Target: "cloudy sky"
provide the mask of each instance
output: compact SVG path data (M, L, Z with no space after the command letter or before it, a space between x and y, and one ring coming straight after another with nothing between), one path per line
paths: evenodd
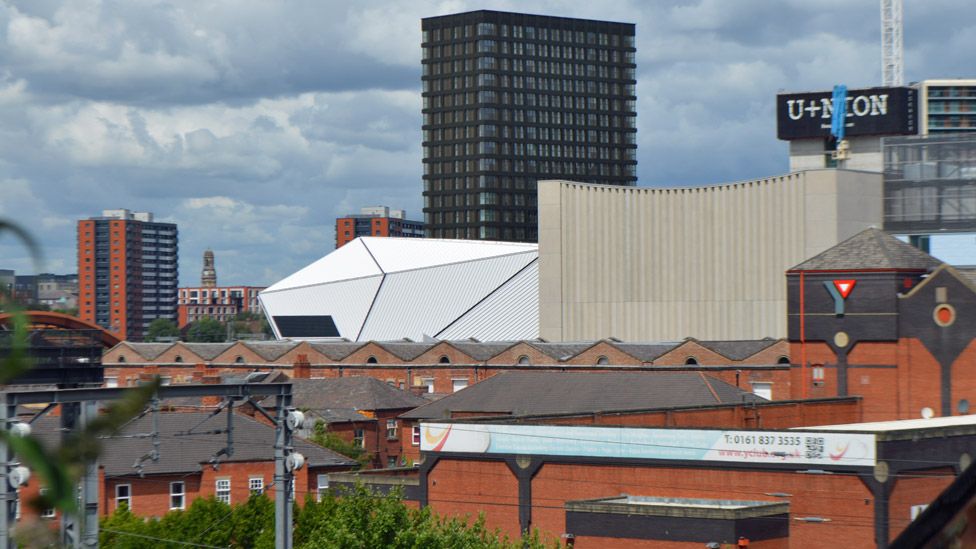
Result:
M421 219L420 18L481 8L632 22L637 24L639 179L641 185L685 185L745 179L786 172L786 146L775 139L774 97L778 90L823 90L839 82L854 87L881 83L878 0L645 0L461 1L198 0L182 2L142 0L6 0L0 3L0 217L26 225L43 246L45 271L76 272L75 222L111 207L153 212L159 219L180 224L181 285L198 283L203 249L215 249L220 284L269 284L332 250L335 217L372 204L405 208L413 219ZM970 0L905 0L905 81L944 77L975 77L976 13ZM9 235L0 234L0 267L28 273L34 269L24 248Z

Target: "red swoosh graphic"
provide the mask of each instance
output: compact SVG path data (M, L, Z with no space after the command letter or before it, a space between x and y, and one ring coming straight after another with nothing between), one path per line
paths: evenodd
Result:
M441 450L446 443L447 440L453 426L454 425L450 425L444 434L441 438L440 442L431 450L436 452Z
M843 450L837 454L832 453L828 453L829 456L832 460L837 461L841 459L846 453L850 445L849 442L848 444L844 446Z

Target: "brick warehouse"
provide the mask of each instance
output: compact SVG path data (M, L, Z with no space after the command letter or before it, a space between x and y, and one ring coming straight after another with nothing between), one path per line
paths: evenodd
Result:
M976 417L959 417L826 426L776 431L724 431L598 427L504 425L488 423L425 423L418 499L438 513L475 516L484 511L489 527L498 527L513 536L533 527L550 536L571 536L577 548L602 547L611 541L615 547L701 547L708 542L735 544L741 534L752 541L749 547L808 547L841 544L845 547L884 546L909 524L917 510L936 497L971 460L970 453L976 441ZM742 518L707 516L689 511L709 504L758 509L751 518L765 518L756 525ZM639 498L664 498L673 514L667 520ZM598 505L607 500L618 501L618 509ZM675 508L686 510L679 520L672 512ZM762 511L764 504L786 504Z
M970 403L976 399L976 374L971 373L976 356L973 342L976 323L976 290L971 271L954 268L876 229L869 229L788 271L789 327L793 374L793 398L862 395L865 420L914 419L923 414L945 416L970 413Z
M676 371L703 371L726 382L758 392L765 390L772 399L790 398L789 344L784 340L726 341L700 341L691 338L678 342L636 343L609 339L574 343L552 343L536 340L500 342L453 341L427 342L337 342L319 343L282 341L274 342L243 341L231 343L145 343L123 342L106 352L102 358L107 383L125 387L147 374L161 375L169 383L199 382L203 376L250 372L254 370L281 370L295 378L319 378L365 376L373 377L404 389L419 389L432 393L446 394L501 372L511 370ZM294 367L307 364L307 369Z

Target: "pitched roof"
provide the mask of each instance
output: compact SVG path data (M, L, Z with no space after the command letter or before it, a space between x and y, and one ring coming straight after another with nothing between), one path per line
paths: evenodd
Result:
M451 417L452 412L463 412L520 416L584 413L651 409L758 401L763 399L712 377L700 373L678 372L633 373L629 372L586 373L509 371L494 376L436 401L401 415L409 419L441 419Z
M198 472L226 443L226 435L212 432L226 428L226 418L222 413L215 416L207 413L185 412L164 412L159 414L160 454L158 462L147 460L142 464L145 474ZM274 454L274 428L237 413L234 417L234 454L231 458L222 457L220 461L238 462L245 461L271 461ZM152 449L153 445L151 438L110 438L102 439L103 449L99 462L104 467L106 476L128 475L138 473L133 464ZM294 448L304 455L309 466L353 466L356 462L332 451L295 437ZM35 422L35 431L45 446L56 444L60 426L58 418L44 417ZM118 434L123 436L152 433L152 414L147 414L125 426ZM194 434L183 434L192 429Z
M311 343L310 346L315 350L321 353L332 360L341 360L348 356L366 344L362 342L324 342L322 343Z
M594 342L548 342L526 341L527 344L535 348L550 357L559 360L568 359L593 346Z
M224 342L222 343L183 343L187 348L205 360L212 360L218 356L233 345L234 345L234 342Z
M488 342L477 342L469 340L456 340L454 341L449 341L450 344L466 354L477 360L482 361L487 360L497 355L517 343L512 341Z
M376 419L364 415L353 409L341 408L329 409L309 411L308 415L312 420L321 419L326 423L367 422L377 421Z
M420 342L398 341L384 341L375 343L402 360L410 361L416 358L438 343L436 342Z
M247 341L242 343L264 359L270 361L274 361L298 345L298 343L290 341Z
M939 266L942 262L926 253L876 228L869 228L790 269L792 271L883 269L896 269L929 270Z
M641 343L628 343L612 341L611 344L626 353L643 362L652 362L673 349L681 343L679 342Z
M425 404L426 400L374 378L363 376L326 379L292 379L293 405L298 408L312 410L345 409L371 411L393 409L410 409Z
M176 343L145 343L125 342L123 343L142 357L148 360L154 360L164 352Z
M701 345L731 360L739 361L744 360L769 347L781 341L777 339L767 338L758 340L738 340L716 341L696 341Z

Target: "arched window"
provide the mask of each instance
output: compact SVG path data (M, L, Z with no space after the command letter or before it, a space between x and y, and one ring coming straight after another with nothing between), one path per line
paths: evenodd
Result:
M693 356L688 356L690 357L687 357L684 364L687 365L698 365L699 363L697 359Z
M126 359L124 355L120 355L118 358L117 362L120 363L125 363L126 361Z
M181 355L177 355L174 360L177 363L181 363L183 362L183 358Z
M244 359L243 356L238 355L235 359L235 363L239 364L243 364L244 363Z
M377 364L378 362L375 356L370 356L366 361L367 364Z
M525 355L521 355L518 359L518 364L521 365L530 365L530 361L529 357Z
M597 360L597 365L608 365L609 361L608 357L604 356L599 356Z
M444 355L440 357L439 362L441 364L450 364L451 362L449 358L445 355Z
M777 364L790 364L790 358L786 356L782 356L778 359Z

